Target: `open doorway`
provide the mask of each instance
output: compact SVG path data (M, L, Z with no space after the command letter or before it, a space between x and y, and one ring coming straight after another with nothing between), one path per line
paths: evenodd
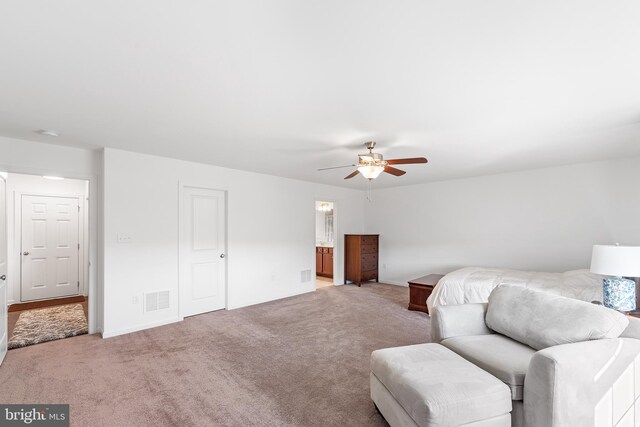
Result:
M88 333L89 247L89 181L80 179L66 179L62 177L6 173L6 199L8 262L7 286L8 336L8 345L10 349Z
M333 286L334 276L334 249L335 235L334 231L335 215L334 203L323 201L315 201L315 225L316 247L316 289Z

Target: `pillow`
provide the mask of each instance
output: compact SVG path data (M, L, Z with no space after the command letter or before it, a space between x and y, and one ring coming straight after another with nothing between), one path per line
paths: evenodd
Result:
M618 337L625 329L629 322L626 316L612 309L590 303L522 287L501 285L495 288L489 296L487 312L485 321L488 327L497 332L538 350L557 345L584 341Z

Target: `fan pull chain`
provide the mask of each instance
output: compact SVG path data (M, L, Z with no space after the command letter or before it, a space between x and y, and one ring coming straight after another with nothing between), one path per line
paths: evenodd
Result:
M367 194L366 198L368 202L372 202L371 191L371 185L372 179L368 179L368 187Z

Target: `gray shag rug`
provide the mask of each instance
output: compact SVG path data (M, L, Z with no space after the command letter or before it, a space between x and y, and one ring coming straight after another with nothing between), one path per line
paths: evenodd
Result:
M21 313L16 323L11 337L8 343L8 348L13 349L88 333L88 326L86 317L83 309L80 304L74 304L31 310Z

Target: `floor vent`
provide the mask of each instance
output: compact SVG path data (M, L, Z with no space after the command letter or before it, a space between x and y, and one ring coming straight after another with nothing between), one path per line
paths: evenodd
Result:
M312 281L311 280L311 270L302 270L301 273L301 282L303 283Z
M145 293L144 302L145 300L145 312L150 312L170 308L170 291L166 291L161 291L157 292Z

